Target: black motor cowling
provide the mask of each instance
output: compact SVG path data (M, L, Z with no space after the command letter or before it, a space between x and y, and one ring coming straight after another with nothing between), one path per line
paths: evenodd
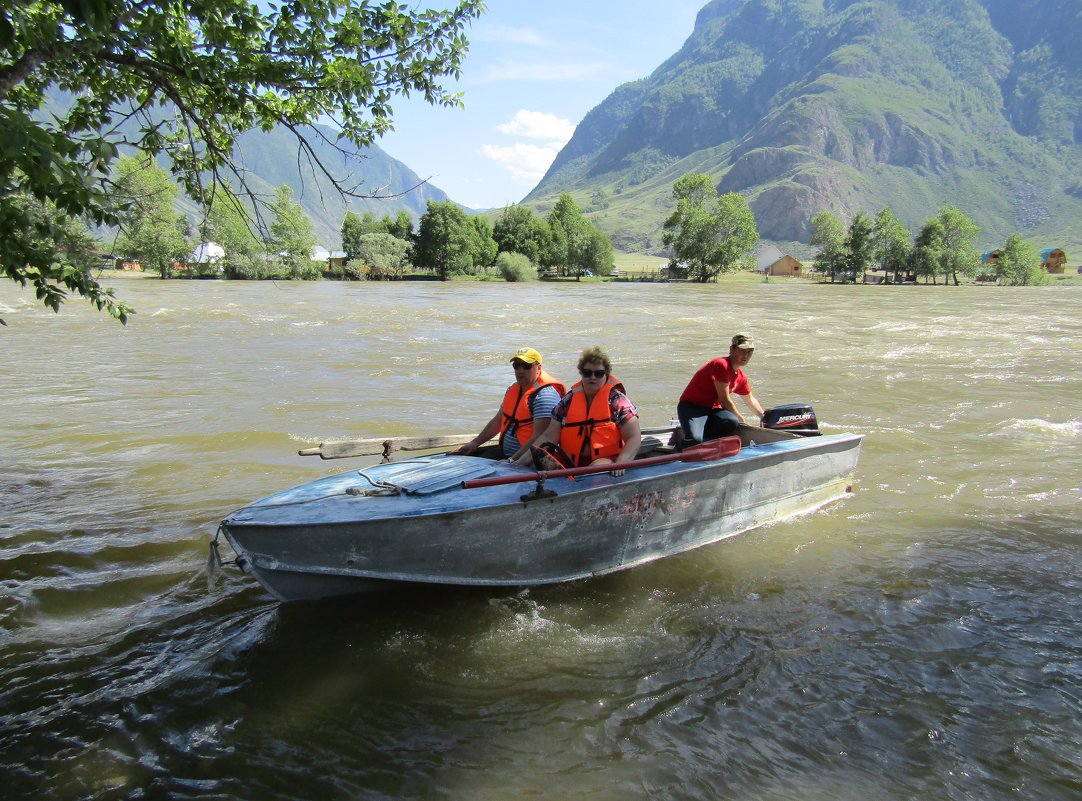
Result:
M815 413L811 405L803 403L794 403L772 407L765 410L760 422L764 428L782 430L803 436L820 436Z

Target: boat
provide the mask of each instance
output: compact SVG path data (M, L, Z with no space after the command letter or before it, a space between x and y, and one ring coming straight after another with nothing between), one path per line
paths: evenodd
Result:
M742 425L738 435L680 448L678 428L649 429L638 459L624 464L537 471L482 456L430 453L337 473L262 498L226 516L219 528L236 555L235 563L281 601L307 600L416 584L437 584L496 588L529 587L578 581L623 570L714 543L788 516L806 512L843 497L850 490L863 436L846 433L807 436L782 429ZM357 451L328 444L326 451L337 456ZM781 425L792 425L800 416L789 414ZM218 535L210 547L217 556Z

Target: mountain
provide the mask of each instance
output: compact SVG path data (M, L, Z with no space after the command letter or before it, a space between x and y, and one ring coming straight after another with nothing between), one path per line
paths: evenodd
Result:
M810 221L816 212L829 209L848 219L861 209L873 214L887 205L914 231L942 205L955 204L982 227L981 241L996 245L1015 232L1048 245L1082 246L1082 6L1074 0L715 0L704 6L685 45L646 79L622 85L585 117L526 203L544 210L563 192L571 192L618 249L659 253L662 222L672 208L671 185L686 172L705 172L716 178L719 192L739 192L749 200L762 238L799 247L811 238Z
M443 202L449 199L445 192L424 180L403 163L393 158L375 144L359 150L347 140L336 141L336 131L326 126L316 125L297 129L311 148L311 155L306 155L295 136L281 125L266 133L256 128L239 136L234 151L234 157L249 192L268 203L274 201L276 187L290 185L296 201L300 203L312 221L318 242L332 251L339 248L342 222L347 209L359 214L371 212L378 218L395 215L404 208L417 220L425 213L429 201ZM47 96L42 118L65 115L72 101L72 94L54 87ZM202 213L195 202L182 193L177 206L193 221L201 219ZM344 198L333 186L324 169L350 191L375 197ZM120 124L119 129L130 141L139 137L139 131L134 119ZM171 105L149 111L152 118L165 119L173 114ZM164 156L159 161L167 170L169 165Z
M315 235L320 243L333 251L340 246L340 229L347 209L361 215L370 211L378 218L388 215L393 217L404 208L417 220L425 212L429 201L443 202L449 199L443 191L421 179L415 172L374 145L359 151L347 141L335 142L335 132L323 126L300 129L319 162L349 190L376 198L343 198L315 162L304 154L292 133L280 127L268 132L253 130L240 135L234 155L246 173L245 179L250 189L258 195L273 200L276 187L287 184L293 189L294 199L301 204L313 222Z

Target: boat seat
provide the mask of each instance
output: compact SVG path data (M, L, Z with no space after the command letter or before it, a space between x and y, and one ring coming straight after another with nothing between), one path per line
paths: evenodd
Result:
M643 432L643 444L639 448L635 458L640 459L649 456L660 456L664 454L674 454L678 449L679 439L681 432L678 426L666 426L656 429L648 429Z
M652 435L643 435L641 441L640 447L635 458L642 458L650 455L665 447L661 439Z

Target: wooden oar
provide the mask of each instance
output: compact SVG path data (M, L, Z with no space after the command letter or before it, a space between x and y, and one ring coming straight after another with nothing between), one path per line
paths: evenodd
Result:
M567 477L633 469L674 461L685 461L690 462L711 461L734 455L740 451L741 441L737 435L709 441L689 448L681 452L639 459L629 462L587 466L469 480L461 482L461 488L467 489L494 486L563 477Z
M306 456L319 455L323 460L330 459L372 455L381 455L387 458L397 450L429 450L466 444L474 439L474 435L450 435L437 437L385 438L374 438L321 443L318 447L305 448L298 451L299 455Z
M375 438L325 442L316 447L310 447L299 450L298 454L302 456L320 456L323 460L330 459L374 455L381 455L387 458L397 450L413 451L418 450L429 450L466 444L474 439L473 435L464 434L433 437ZM672 433L674 427L642 428L643 435L652 434Z
M325 442L316 447L310 447L299 450L298 454L302 456L320 456L323 460L373 455L381 455L387 459L397 450L411 451L428 450L463 445L473 440L473 435L463 434L432 437L373 438ZM642 435L672 433L673 427L646 428L642 429Z

